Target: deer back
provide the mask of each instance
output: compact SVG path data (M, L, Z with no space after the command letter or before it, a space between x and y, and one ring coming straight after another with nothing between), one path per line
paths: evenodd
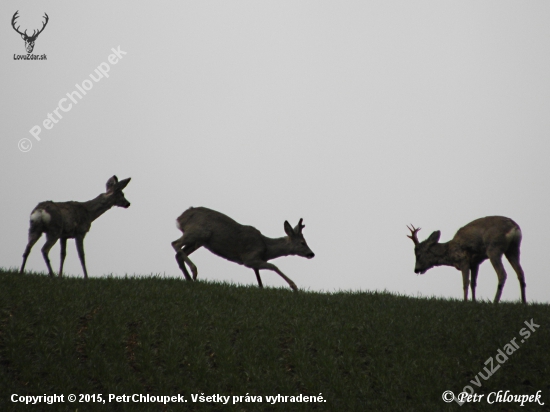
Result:
M253 227L240 224L225 214L203 207L191 207L182 214L177 220L177 226L184 234L188 242L196 244L198 246L203 246L215 254L231 261L238 263L242 263L243 259L243 255L254 253L261 253L265 248L265 244L263 241L263 236L260 231Z
M78 202L60 202L46 201L38 204L31 214L31 223L41 226L42 230L57 237L73 238L79 234L84 234L88 232L91 225L91 221L89 213L82 203ZM40 215L39 220L32 220L32 216L37 216L38 212Z
M458 230L451 242L455 243L462 248L477 254L481 254L485 255L488 248L496 248L505 253L512 243L521 241L521 230L518 224L509 218L501 216L489 216L484 218L476 219Z

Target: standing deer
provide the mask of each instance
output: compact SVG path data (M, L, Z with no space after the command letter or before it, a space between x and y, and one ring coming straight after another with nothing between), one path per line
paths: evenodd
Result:
M188 256L202 246L217 255L228 260L245 266L254 270L260 288L263 288L259 270L266 269L274 271L282 277L295 292L297 288L293 281L272 264L267 261L281 256L296 255L312 259L315 255L308 246L302 234L304 226L301 218L297 226L293 229L287 221L283 222L287 237L273 239L262 235L260 231L253 227L241 225L229 217L219 212L202 207L195 208L191 207L182 214L176 221L177 228L183 232L183 236L172 243L172 246L176 252L176 260L186 279L190 281L190 276L185 266L186 262L193 274L193 281L197 276L197 269Z
M45 201L40 203L35 207L30 216L30 225L27 246L23 255L23 262L19 273L23 273L27 259L33 246L44 232L47 240L42 248L42 254L47 265L50 277L54 276L48 255L51 248L60 238L61 254L59 277L62 277L63 266L66 253L67 238L74 238L77 250L84 274L84 278L88 277L85 261L83 241L91 226L92 222L112 207L117 206L126 208L130 206L122 191L129 183L130 177L119 182L117 176L112 176L106 183L106 192L87 202L78 202L74 201L62 202Z
M417 233L421 228L408 228L412 234L407 236L414 241L415 247L416 262L414 271L418 274L423 274L430 268L443 265L452 266L461 271L463 279L464 300L467 301L469 284L471 285L472 299L475 302L475 291L479 265L488 258L491 262L497 274L499 281L494 303L499 303L507 275L502 262L502 255L504 254L517 274L521 289L522 302L526 304L526 296L525 292L526 284L523 270L520 264L520 246L522 238L521 228L511 219L499 216L488 216L474 221L459 229L451 241L444 243L439 243L440 231L434 231L424 242L418 242ZM471 284L469 277L471 272Z

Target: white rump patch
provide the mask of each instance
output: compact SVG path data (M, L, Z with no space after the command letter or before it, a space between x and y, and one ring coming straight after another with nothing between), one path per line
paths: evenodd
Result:
M32 222L38 223L41 222L47 224L49 224L51 220L51 215L44 210L42 209L36 209L38 210L34 210L30 216L31 223Z
M520 228L514 227L516 228L513 228L505 235L507 239L511 240L513 239L517 239L521 240L522 236L522 233Z

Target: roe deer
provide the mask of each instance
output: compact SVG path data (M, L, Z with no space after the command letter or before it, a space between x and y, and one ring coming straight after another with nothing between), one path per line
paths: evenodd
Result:
M423 274L430 268L443 265L452 266L461 271L463 278L464 300L467 301L469 283L471 286L472 298L475 302L475 291L479 265L488 258L491 262L498 276L498 287L493 303L499 303L507 275L501 260L503 253L517 274L521 289L522 302L526 304L526 296L525 292L526 284L523 270L520 264L520 247L522 236L520 227L511 219L500 216L489 216L475 220L458 230L453 239L445 243L438 243L440 236L440 231L434 231L424 242L418 242L417 233L421 228L409 228L411 235L407 236L412 239L415 245L416 262L414 271L418 274ZM471 271L471 284L468 277Z
M298 225L293 229L287 221L284 222L285 237L274 239L264 236L254 227L241 225L229 217L219 212L202 207L195 208L191 207L182 214L176 221L177 227L183 232L183 236L171 244L176 252L176 260L186 279L192 280L185 266L186 262L193 274L193 281L197 276L197 269L188 256L202 246L217 255L228 260L245 266L254 270L260 288L263 287L259 271L261 269L273 270L283 278L293 290L297 290L296 285L274 265L266 261L282 256L295 255L313 259L314 254L308 246L302 234L304 226L300 218Z
M83 241L91 226L92 222L112 207L116 206L127 208L131 205L126 199L122 191L129 183L130 177L119 182L117 176L112 176L106 183L106 192L87 202L78 202L74 201L62 202L45 201L38 204L33 210L30 216L30 225L28 239L28 243L23 255L23 262L19 273L23 273L27 259L33 246L44 232L47 240L42 248L42 254L47 265L50 277L54 276L48 255L50 250L60 238L61 256L59 277L62 277L63 266L66 253L66 243L68 238L74 238L80 260L84 273L84 278L88 277L85 261Z

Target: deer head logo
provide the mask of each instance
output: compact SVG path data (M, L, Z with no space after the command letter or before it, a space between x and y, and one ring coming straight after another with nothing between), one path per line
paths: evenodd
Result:
M15 28L16 20L18 17L18 11L16 11L12 19L12 26L17 33L19 33L25 42L25 46L28 54L32 53L36 39L40 33L44 30L49 20L48 14L44 13L45 22L43 22L43 27L39 30L34 30L31 36L27 35L27 29L24 33L18 30L20 26L16 27Z

